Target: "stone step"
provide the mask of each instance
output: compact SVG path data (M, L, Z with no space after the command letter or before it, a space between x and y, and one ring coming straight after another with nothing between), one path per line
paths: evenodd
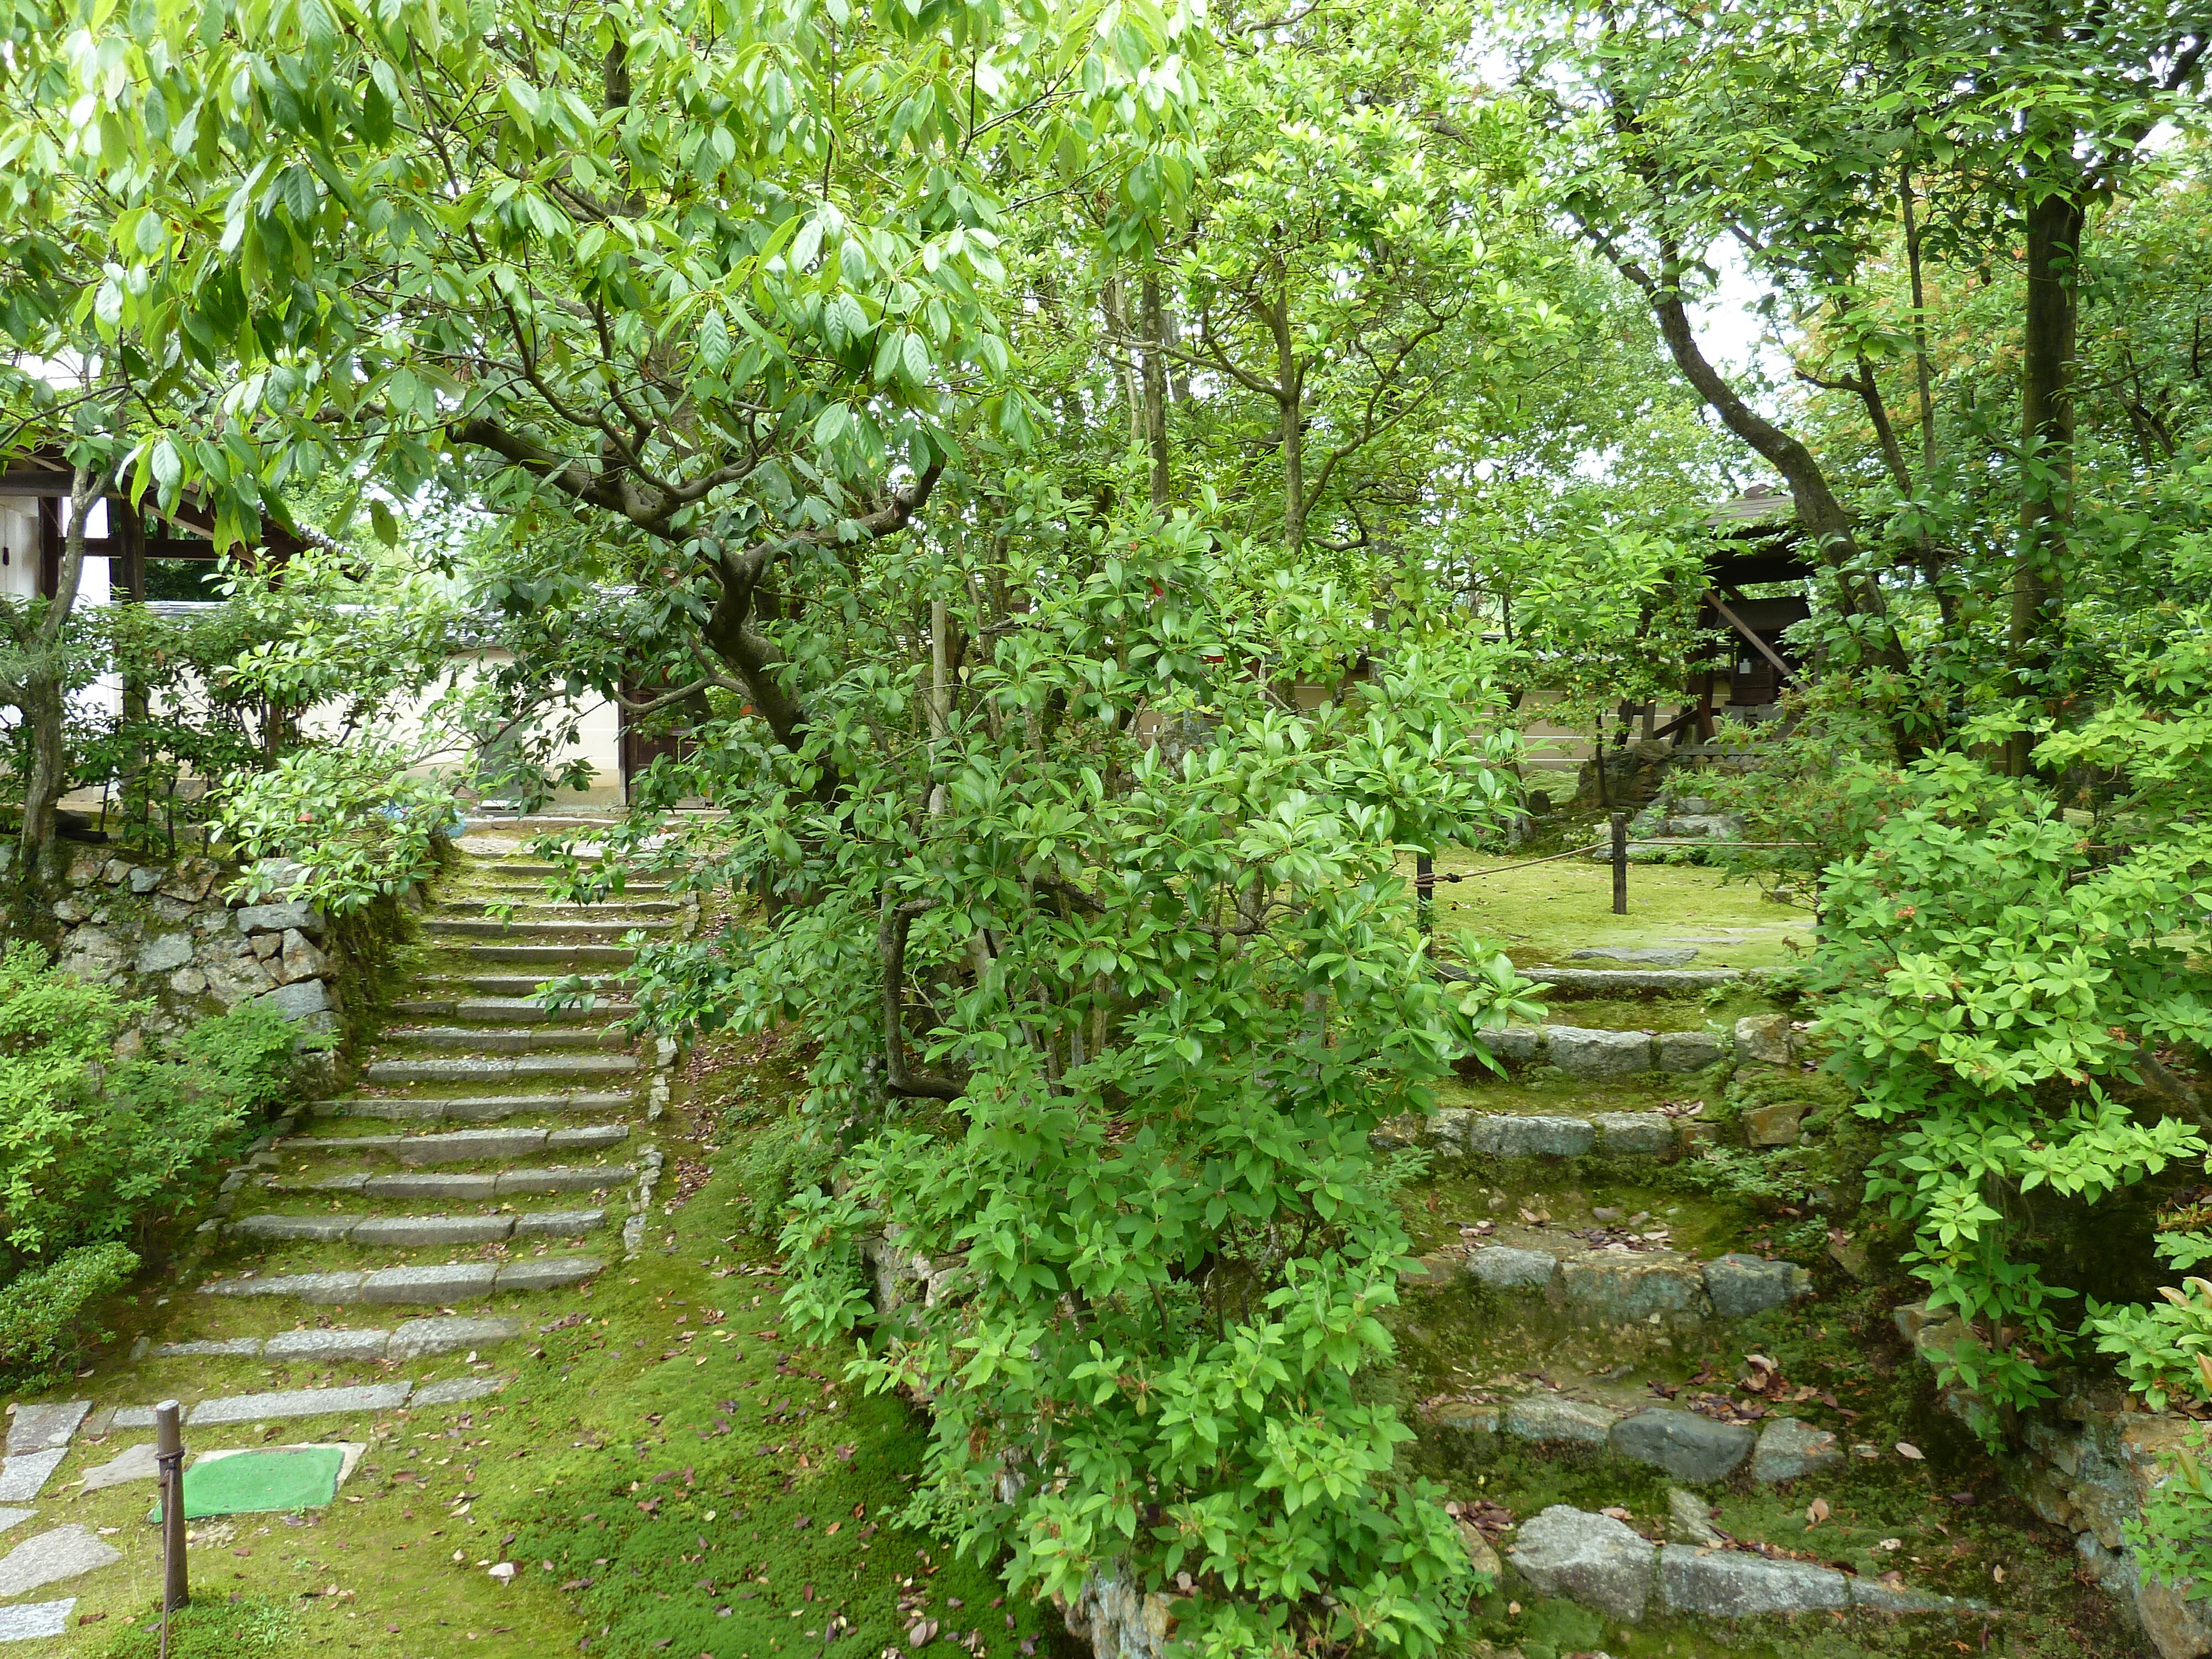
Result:
M451 1058L416 1058L373 1060L362 1070L362 1081L374 1085L476 1083L489 1084L540 1079L606 1078L633 1075L641 1068L636 1057L627 1054L581 1054L567 1055L537 1055L501 1059Z
M188 1426L203 1427L333 1415L373 1414L404 1409L416 1410L465 1403L493 1395L505 1389L507 1380L497 1377L465 1377L418 1386L407 1381L362 1385L264 1392L204 1399L190 1405L182 1419ZM153 1407L124 1407L102 1415L101 1433L155 1427Z
M562 866L551 862L517 857L481 860L476 866L476 874L497 881L516 878L541 878L562 873ZM663 890L667 883L648 878L626 882L626 891ZM582 861L580 867L588 873L597 866L592 861Z
M1720 1062L1732 1052L1731 1038L1719 1032L1706 1030L1654 1032L1547 1024L1540 1026L1515 1025L1481 1034L1481 1039L1498 1058L1510 1066L1553 1065L1570 1077L1583 1079L1602 1079L1654 1073L1685 1073L1699 1071Z
M541 944L495 944L471 943L465 947L466 959L472 962L544 965L550 972L565 972L587 966L627 966L635 962L635 949L617 945L581 943L568 945Z
M514 921L528 923L543 921L559 922L568 919L617 921L631 915L647 917L664 917L674 915L680 908L676 902L664 899L635 899L625 896L587 903L539 898L508 899L502 897L483 899L455 898L439 903L434 913L439 917L469 918L481 916L493 903L510 906Z
M1594 994L1658 993L1706 990L1749 979L1754 981L1780 976L1784 969L1607 969L1540 965L1520 968L1525 977L1551 984L1563 991Z
M1516 1233L1510 1243L1481 1242L1425 1256L1407 1278L1436 1291L1478 1285L1496 1291L1528 1291L1583 1319L1608 1326L1653 1322L1663 1327L1747 1317L1788 1305L1814 1291L1810 1273L1795 1263L1734 1253L1705 1262L1669 1249L1591 1246L1580 1240L1546 1239Z
M1713 1143L1714 1127L1694 1116L1675 1117L1656 1112L1593 1113L1583 1115L1489 1114L1470 1109L1446 1108L1425 1118L1410 1117L1389 1121L1370 1133L1370 1146L1382 1152L1422 1146L1450 1160L1472 1156L1507 1158L1603 1156L1671 1157Z
M617 1145L629 1137L629 1125L618 1123L564 1128L499 1127L406 1135L347 1136L292 1136L277 1144L283 1157L321 1158L339 1154L369 1153L387 1155L405 1164L472 1162L511 1162L541 1152L594 1150Z
M635 1039L617 1027L538 1027L510 1025L489 1027L432 1026L386 1028L380 1036L380 1046L477 1053L538 1053L592 1049L626 1049Z
M403 1018L464 1020L513 1024L575 1024L623 1019L636 1011L634 1001L602 996L591 1009L570 1008L549 1009L527 996L408 1000L393 1005L393 1012Z
M486 998L512 1000L532 1000L550 975L486 974L470 972L465 963L459 972L443 976L434 972L425 975L426 983L441 978ZM626 997L630 984L626 976L608 975L584 975L585 988L603 999ZM587 1018L598 1015L598 1007L587 1012L562 1010L556 1018ZM599 1006L609 1006L604 1000Z
M675 923L666 921L588 920L502 921L493 917L434 917L422 924L425 933L443 937L506 939L516 940L618 939L633 932L650 935L667 934Z
M272 1360L336 1363L382 1361L398 1363L451 1352L487 1348L526 1334L529 1323L519 1318L430 1316L401 1322L392 1329L305 1328L268 1338L246 1337L168 1344L150 1350L154 1358L263 1358Z
M635 1170L628 1164L539 1165L493 1172L411 1172L381 1174L359 1171L317 1182L269 1183L267 1191L357 1196L377 1200L488 1202L516 1197L572 1193L611 1194L635 1180Z
M545 1256L501 1263L474 1262L213 1280L198 1286L200 1294L230 1297L277 1297L327 1304L422 1304L444 1306L499 1294L538 1292L565 1288L581 1283L602 1272L606 1263L596 1257Z
M227 1224L225 1234L238 1238L346 1243L386 1248L416 1247L505 1242L509 1239L573 1237L594 1231L605 1224L608 1212L598 1209L526 1212L519 1214L398 1216L251 1214Z
M346 1097L313 1103L309 1110L315 1118L356 1118L427 1122L484 1122L521 1115L620 1115L635 1104L629 1093L568 1092L541 1095L484 1096L452 1098L432 1097Z
M1419 1409L1419 1433L1448 1462L1487 1463L1501 1439L1534 1444L1583 1447L1651 1467L1694 1486L1722 1481L1745 1467L1753 1483L1770 1486L1839 1468L1846 1453L1835 1434L1789 1416L1769 1416L1754 1423L1720 1420L1655 1401L1629 1405L1589 1401L1545 1391L1499 1403L1431 1401Z

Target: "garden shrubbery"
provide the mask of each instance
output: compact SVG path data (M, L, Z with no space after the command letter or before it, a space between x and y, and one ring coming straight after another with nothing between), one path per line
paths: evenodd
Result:
M296 1035L280 1014L249 1006L203 1023L181 1038L175 1056L118 1059L118 1043L139 1006L50 967L38 946L19 941L0 956L0 1382L33 1388L68 1365L94 1337L84 1322L88 1309L125 1282L150 1237L198 1200L227 1159L286 1088L292 1073Z

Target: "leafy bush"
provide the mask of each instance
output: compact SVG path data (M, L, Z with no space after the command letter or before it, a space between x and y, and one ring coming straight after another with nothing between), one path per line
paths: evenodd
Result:
M37 946L18 942L0 957L0 1243L16 1264L43 1260L76 1245L145 1235L194 1203L252 1115L273 1102L289 1079L295 1034L270 1010L246 1007L204 1023L185 1038L183 1060L113 1060L114 1042L137 1008L104 987L88 986L46 965Z
M112 1243L70 1249L50 1265L22 1273L0 1289L0 1384L26 1391L42 1389L74 1368L86 1349L103 1335L83 1324L85 1310L125 1285L140 1265L137 1255L122 1244Z
M340 747L300 750L285 756L268 772L232 774L226 781L225 833L252 867L236 891L250 903L272 895L306 901L339 918L428 878L438 866L438 842L456 817L456 800L450 788L438 778L408 775L412 757L385 744L361 742Z

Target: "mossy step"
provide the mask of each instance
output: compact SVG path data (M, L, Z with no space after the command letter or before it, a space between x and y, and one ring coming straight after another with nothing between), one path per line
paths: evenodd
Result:
M1700 1071L1719 1063L1734 1051L1730 1037L1715 1030L1654 1030L1640 1028L1620 1030L1558 1024L1532 1025L1510 1024L1480 1035L1484 1043L1499 1060L1514 1066L1551 1064L1570 1077L1591 1080L1627 1077L1651 1072L1686 1073Z
M505 1387L504 1378L474 1376L417 1386L407 1381L210 1397L189 1405L183 1419L188 1426L203 1427L333 1415L356 1415L465 1403L496 1394ZM100 1415L100 1432L155 1427L153 1407L125 1407Z
M516 1197L569 1193L610 1194L635 1180L635 1167L627 1164L538 1165L497 1171L461 1171L380 1173L357 1171L316 1181L267 1183L269 1192L325 1194L353 1194L374 1200L396 1200L406 1202L439 1201L488 1202Z
M637 1057L627 1054L579 1054L531 1055L512 1058L418 1058L373 1060L360 1074L365 1083L384 1085L418 1084L490 1083L534 1079L617 1077L634 1074L641 1069Z
M589 1008L549 1008L528 997L483 997L477 998L417 999L394 1003L393 1013L406 1018L457 1019L489 1023L565 1025L624 1018L636 1011L634 1002L604 997Z
M1452 1158L1470 1156L1510 1158L1601 1156L1671 1157L1707 1143L1711 1127L1694 1117L1676 1117L1658 1112L1529 1113L1487 1113L1468 1109L1445 1108L1428 1116L1391 1120L1370 1133L1370 1145L1380 1152L1420 1146Z
M568 1092L557 1094L484 1096L458 1097L361 1096L333 1098L313 1103L309 1110L314 1118L357 1118L404 1121L448 1122L484 1122L521 1115L620 1114L634 1104L629 1093Z
M380 1034L380 1045L414 1049L456 1051L465 1054L556 1052L584 1049L625 1049L635 1039L615 1025L562 1027L472 1027L453 1026L388 1027Z
M384 1215L254 1213L226 1224L225 1234L238 1238L300 1241L392 1248L496 1243L519 1238L573 1237L595 1231L605 1223L608 1212L602 1207L585 1210L526 1212L519 1214L391 1216Z
M550 975L545 975L489 974L471 971L465 963L457 972L446 975L427 971L417 982L427 985L447 981L486 998L514 1000L532 999ZM631 982L627 976L609 975L583 975L584 988L604 1000L591 1011L562 1009L555 1018L588 1017L611 1005L613 999L626 999Z
M580 1285L604 1270L605 1262L598 1257L547 1256L501 1263L475 1262L211 1280L198 1287L200 1294L228 1297L276 1297L331 1304L447 1305L506 1293L538 1293Z
M517 1318L434 1315L400 1322L392 1329L303 1328L264 1338L248 1336L167 1344L151 1349L153 1358L234 1358L317 1363L383 1362L397 1363L450 1352L486 1348L525 1334L528 1322Z
M1814 1291L1810 1272L1795 1263L1732 1252L1706 1262L1670 1249L1563 1240L1531 1233L1508 1232L1504 1242L1477 1241L1423 1256L1406 1277L1436 1291L1479 1285L1494 1291L1529 1291L1577 1317L1610 1325L1649 1322L1662 1326L1748 1317L1788 1305Z
M1502 1438L1541 1446L1582 1447L1662 1469L1675 1479L1693 1485L1713 1485L1743 1469L1756 1485L1774 1485L1837 1468L1844 1462L1844 1449L1835 1433L1787 1415L1769 1415L1753 1423L1712 1418L1652 1400L1628 1404L1581 1399L1549 1390L1496 1401L1434 1401L1424 1403L1416 1418L1421 1431L1449 1463L1487 1462Z
M629 1125L617 1123L562 1128L500 1127L412 1134L362 1136L291 1136L278 1143L279 1152L287 1158L317 1158L344 1154L374 1153L388 1156L404 1164L508 1162L544 1152L593 1150L615 1146L629 1138Z
M453 898L436 906L437 917L467 918L480 915L495 905L512 909L512 920L524 921L564 921L573 913L579 920L594 917L612 920L620 919L611 913L631 913L651 917L672 916L680 908L676 902L664 899L636 899L625 896L590 902L514 897Z
M471 943L465 947L465 959L471 963L544 964L555 972L564 972L587 966L627 966L635 962L636 951L633 948L600 944L497 944Z
M1756 981L1780 977L1789 970L1778 969L1605 969L1534 964L1519 968L1525 976L1553 985L1562 990L1601 993L1702 991L1747 981ZM1447 978L1465 976L1446 974Z
M475 874L497 880L514 878L544 878L564 873L564 866L552 862L515 857L479 860L474 867ZM647 886L658 887L665 884L648 882L632 881L626 884L631 891ZM587 872L597 868L594 860L579 860L579 867Z
M424 931L430 935L456 938L489 938L531 940L619 939L632 932L652 935L663 934L673 930L673 921L656 920L502 921L495 917L433 917L423 923Z

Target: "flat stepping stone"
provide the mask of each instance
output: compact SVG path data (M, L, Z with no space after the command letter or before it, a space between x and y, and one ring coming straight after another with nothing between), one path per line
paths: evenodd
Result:
M412 1387L408 1382L398 1382L315 1389L276 1391L204 1400L192 1406L185 1421L197 1427L308 1417L343 1413L372 1413L395 1410L408 1403Z
M609 1191L633 1181L635 1170L629 1165L605 1165L553 1166L497 1173L461 1173L373 1175L362 1171L319 1182L272 1186L270 1190L349 1193L368 1198L390 1198L413 1200L437 1199L487 1202L501 1197Z
M1564 990L1597 993L1700 990L1763 976L1768 970L1723 969L1607 969L1544 965L1521 969L1524 975Z
M566 1007L550 1009L528 997L487 997L405 1000L393 1006L401 1017L415 1018L448 1018L510 1024L575 1024L623 1018L635 1012L635 1003L601 996L590 1009Z
M88 1401L41 1404L18 1404L11 1419L6 1442L6 1454L11 1455L45 1451L66 1446L92 1407Z
M283 1297L323 1304L424 1304L441 1306L507 1291L523 1292L564 1287L588 1279L604 1269L604 1261L590 1257L550 1257L503 1264L462 1263L221 1280L202 1285L199 1293L220 1296Z
M181 1358L256 1357L262 1352L263 1340L251 1337L223 1340L201 1340L161 1346L152 1350L155 1358Z
M17 1504L34 1501L56 1468L67 1455L66 1446L47 1450L6 1457L0 1464L0 1504Z
M318 1118L352 1117L406 1121L448 1122L491 1121L505 1116L531 1114L563 1115L626 1112L635 1103L629 1093L568 1091L541 1095L482 1096L457 1098L371 1097L349 1097L313 1103L310 1114Z
M1504 1158L1577 1157L1595 1152L1614 1156L1668 1156L1680 1149L1681 1130L1678 1121L1661 1113L1597 1113L1583 1115L1533 1114L1488 1114L1454 1107L1424 1119L1395 1120L1371 1133L1370 1144L1382 1151L1406 1146L1425 1146L1449 1158L1473 1155Z
M633 1038L612 1024L603 1026L429 1026L386 1030L380 1042L386 1046L401 1045L414 1049L507 1054L565 1053L580 1050L629 1048Z
M82 1491L88 1493L141 1480L151 1480L160 1474L155 1443L149 1441L133 1445L114 1458L87 1473L81 1483Z
M222 1343L177 1343L155 1351L158 1357L191 1357L209 1354L312 1362L403 1361L453 1352L491 1346L524 1334L526 1322L514 1318L437 1316L402 1321L392 1331L377 1328L311 1328L286 1332L268 1339L240 1338Z
M494 917L471 918L434 918L423 924L427 933L461 938L499 938L523 940L578 938L619 939L633 931L653 935L668 933L675 925L672 921L613 919L603 921L530 920L503 922Z
M229 1224L225 1231L236 1237L280 1239L306 1238L396 1248L499 1242L516 1237L562 1237L595 1230L606 1221L605 1209L531 1212L520 1215L358 1217L346 1215L308 1217L268 1214L250 1215Z
M63 1600L0 1607L0 1644L56 1638L66 1633L77 1598L72 1597Z
M1686 967L1699 955L1697 948L1686 946L1627 948L1595 947L1577 949L1570 952L1570 962L1595 962L1674 969Z
M385 1357L393 1362L492 1346L523 1335L526 1322L515 1318L437 1316L404 1321L395 1328Z
M580 943L570 945L536 944L471 944L465 947L473 960L492 963L541 963L557 968L589 964L605 965L629 965L634 963L637 953L632 948L607 945Z
M462 978L459 982L489 999L506 1000L532 1000L545 981L545 975L477 975ZM588 978L583 988L600 999L592 1011L562 1010L554 1017L588 1017L610 1006L605 999L612 995L627 994L631 982L623 975L599 975Z
M495 1377L463 1377L426 1385L416 1390L409 1403L411 1408L426 1408L466 1403L498 1394L507 1386L505 1379Z
M372 1062L361 1073L363 1081L374 1085L482 1082L490 1083L541 1077L552 1078L629 1075L640 1070L638 1059L629 1054L581 1054L533 1055L500 1059L463 1057L381 1060Z
M16 1525L34 1516L36 1511L31 1509L0 1508L0 1533L3 1533Z
M387 1154L407 1164L507 1161L544 1152L591 1150L616 1146L629 1137L626 1123L563 1128L522 1127L477 1129L416 1135L294 1138L283 1143L284 1152L298 1155L372 1152Z
M121 1562L124 1554L83 1525L72 1523L27 1538L0 1559L0 1598L11 1597Z

